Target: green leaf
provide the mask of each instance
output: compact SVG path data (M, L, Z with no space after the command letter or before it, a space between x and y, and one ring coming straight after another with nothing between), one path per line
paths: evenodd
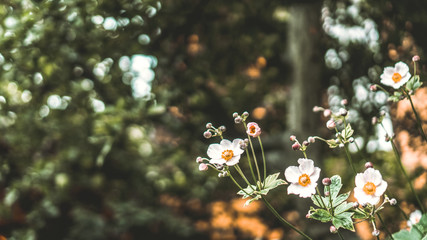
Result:
M354 219L365 219L367 218L369 214L364 212L356 211L352 212L354 213L353 216Z
M340 214L334 216L332 220L333 225L338 229L341 228L347 229L354 232L355 231L353 223L352 218L353 213L348 212L344 212Z
M323 209L315 209L311 207L310 219L311 218L312 218L322 222L327 222L331 221L332 217L329 212Z
M256 191L256 186L252 185L251 185L247 187L243 190L245 191L241 190L237 192L238 195L242 195L243 196L242 198L244 199L252 196L253 195L257 195L258 193Z
M341 177L337 175L335 175L331 177L331 184L329 185L329 189L330 195L333 201L334 201L338 194L342 186L343 186L341 182Z
M353 135L354 131L351 126L352 125L348 124L347 125L344 130L343 133L344 138L347 139L351 137Z
M347 199L348 199L348 198L350 194L350 192L345 193L341 194L337 197L338 198L333 199L332 206L335 207L339 205Z
M336 139L329 139L331 140L326 140L326 142L330 148L334 148L338 147L338 145L335 140Z
M277 173L267 176L263 185L264 186L263 190L267 190L265 194L263 192L265 191L261 191L262 194L266 195L268 192L268 191L273 189L280 185L287 184L287 182L282 179L277 179L280 173L281 172Z
M345 212L353 207L354 203L350 202L345 202L337 206L334 210L334 214L339 215L341 213Z
M330 207L329 199L325 198L327 197L322 197L318 195L312 195L311 198L313 202L313 204L314 204L319 207L322 208L324 208L323 204L324 202L327 206L328 207ZM323 203L321 201L323 200Z
M396 233L392 234L393 238L396 240L409 240L420 239L423 237L420 232L413 228L412 227L411 231L406 230L402 230Z
M257 195L256 197L250 199L245 202L244 206L247 206L252 202L256 200L259 200L261 197L261 195Z

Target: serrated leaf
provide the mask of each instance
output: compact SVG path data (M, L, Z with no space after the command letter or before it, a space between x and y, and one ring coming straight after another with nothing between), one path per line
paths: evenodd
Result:
M332 206L335 207L339 205L347 199L348 199L348 198L350 194L350 192L346 192L348 193L344 193L339 195L338 196L337 198L333 199Z
M354 131L349 123L348 125L347 123L347 125L344 130L344 138L347 139L351 137L353 135Z
M267 194L268 192L268 191L273 189L280 185L287 184L287 182L282 179L277 179L280 173L281 172L277 173L267 176L263 185L264 186L263 190L267 190Z
M244 197L242 197L243 199L253 196L251 195L256 195L256 186L252 185L251 185L247 187L243 190L245 191L241 190L237 192L238 195L242 195Z
M393 96L389 96L388 101L397 102L400 100L399 97Z
M420 239L423 237L420 232L413 228L412 227L411 231L406 230L402 230L396 233L392 234L393 238L396 240L409 240Z
M331 221L332 217L329 212L323 209L313 209L312 207L312 211L310 215L310 218L312 218L322 222L327 222Z
M327 206L328 207L330 207L329 200L326 198L322 197L318 195L312 195L311 198L313 202L313 204L314 204L319 207L324 208L323 204L324 202ZM323 200L323 203L321 201Z
M354 213L353 216L354 219L366 219L368 216L368 214L363 212L364 213L357 211L352 212Z
M250 199L245 202L244 206L247 206L252 202L256 200L259 200L261 197L261 195L257 195L256 197Z
M331 184L329 185L329 189L330 195L332 199L332 201L334 201L336 197L337 197L342 186L343 186L341 182L341 177L337 175L335 175L331 177Z
M329 139L331 140L326 140L326 142L330 148L336 148L338 145L335 140L336 139Z
M343 202L343 203L337 206L334 210L334 214L336 214L336 215L346 211L352 208L354 203L350 202L349 203L347 202Z
M342 228L349 230L354 232L355 231L352 219L351 216L352 218L353 213L347 212L343 212L343 213L336 215L333 217L332 222L333 224L337 229Z

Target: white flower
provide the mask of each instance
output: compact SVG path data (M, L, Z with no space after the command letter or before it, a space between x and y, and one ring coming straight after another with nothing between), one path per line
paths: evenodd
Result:
M221 144L212 144L208 147L207 154L210 158L211 158L210 163L214 164L218 164L220 165L225 164L229 166L232 166L238 163L239 163L240 155L245 151L240 148L240 143L243 139L234 139L233 142L232 142L228 140L224 139L219 143Z
M409 219L407 222L408 227L411 227L419 222L422 216L422 212L420 210L416 210L410 214Z
M382 178L381 173L373 168L367 168L364 173L358 173L355 178L355 183L356 187L354 189L354 196L360 204L365 204L369 203L370 204L375 205L379 202L380 198L386 189L388 184Z
M307 198L316 193L317 180L319 179L321 169L317 167L314 167L314 163L313 160L301 158L298 160L299 166L292 166L288 167L285 171L285 178L290 184L287 190L289 194L293 194L298 195L303 198Z
M393 87L394 89L398 89L402 86L411 78L411 74L409 72L409 68L406 64L402 62L397 62L394 67L388 67L384 68L383 74L380 76L382 84Z

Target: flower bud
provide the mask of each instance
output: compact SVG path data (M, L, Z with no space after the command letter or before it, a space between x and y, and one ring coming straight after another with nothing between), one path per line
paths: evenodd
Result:
M347 116L348 112L346 109L342 108L339 109L339 114L342 116Z
M331 119L327 121L326 126L327 128L331 130L335 128L336 127L336 123Z
M224 126L220 126L219 129L221 132L225 132L226 131L226 127Z
M306 218L310 218L311 216L310 212L309 214L308 212L306 215Z
M324 117L330 117L332 113L333 112L329 109L325 109L323 113Z
M352 137L350 137L348 141L351 143L355 142L354 141L354 138Z
M221 170L220 171L224 169L224 166L222 165L218 165L216 166L217 170Z
M308 146L309 144L309 142L305 140L305 142L304 140L302 144L305 146Z
M333 233L337 233L337 231L338 231L336 227L332 225L331 227L330 225L330 232Z
M199 171L207 171L208 169L208 165L204 163L201 163L199 166Z
M236 113L235 111L232 116L234 117L232 118L236 118L238 115L237 111Z
M415 55L412 57L412 61L415 62L419 61L420 59L421 58L417 55Z
M368 169L369 168L373 168L373 163L371 162L366 162L365 164L365 168Z
M291 135L290 138L291 141L295 141L296 140L296 136L295 135Z
M203 158L199 156L196 158L196 162L198 163L202 163L203 162Z
M354 202L353 204L353 208L358 208L359 207L359 203L358 202Z
M240 149L245 150L248 146L248 144L244 141L240 141L239 146L240 144Z
M346 99L342 99L341 102L341 104L345 106L348 105L348 100Z
M245 144L248 144L249 143L249 139L247 138L244 139Z
M219 179L220 178L223 177L223 173L221 172L219 173L218 174Z
M212 133L209 131L205 131L203 134L204 137L208 139L212 137Z
M207 129L213 128L211 127L213 126L212 123L207 123L206 126Z
M331 179L329 178L323 178L322 180L322 184L326 186L329 186L331 183Z
M323 109L322 108L318 106L314 106L313 108L313 112L319 112Z
M258 137L261 133L261 129L258 125L257 123L253 122L249 122L247 125L247 134L252 137Z
M372 235L376 237L380 235L380 231L377 229L373 231L372 234Z
M371 121L372 125L376 125L378 122L378 118L376 117L372 117Z
M299 150L301 146L298 142L297 142L293 144L292 147L293 150Z
M315 138L313 137L308 137L308 139L307 139L309 143L314 143L315 142Z
M370 87L370 91L374 92L377 91L377 85L375 84L371 84L373 85L370 85L369 89Z
M227 177L228 176L228 172L223 171L225 172L223 172L223 177Z
M381 110L380 112L380 116L385 116L386 115L386 111L385 110Z
M324 192L325 197L329 197L330 193L331 192L328 191Z
M390 199L389 203L390 201L390 205L394 205L393 206L397 204L397 200L395 198L391 198L393 199Z
M344 143L340 143L339 146L340 148L344 148L345 147Z
M242 122L242 118L239 116L238 116L234 118L234 122L237 124L243 123Z
M249 114L246 110L245 113L244 111L242 115L245 117L248 117L249 115Z

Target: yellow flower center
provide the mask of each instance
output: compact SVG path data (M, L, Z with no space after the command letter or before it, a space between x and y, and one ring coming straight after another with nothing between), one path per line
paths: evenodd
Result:
M372 195L374 194L376 190L376 186L371 182L368 182L364 185L363 190L367 195Z
M402 76L398 73L394 73L392 77L392 79L395 83L399 82L402 78Z
M251 134L255 134L256 130L255 126L251 126L250 128L250 132Z
M233 151L231 150L225 150L224 152L223 150L221 157L226 161L230 160L234 155Z
M298 182L300 185L304 187L311 183L310 177L306 174L302 174L299 178Z

